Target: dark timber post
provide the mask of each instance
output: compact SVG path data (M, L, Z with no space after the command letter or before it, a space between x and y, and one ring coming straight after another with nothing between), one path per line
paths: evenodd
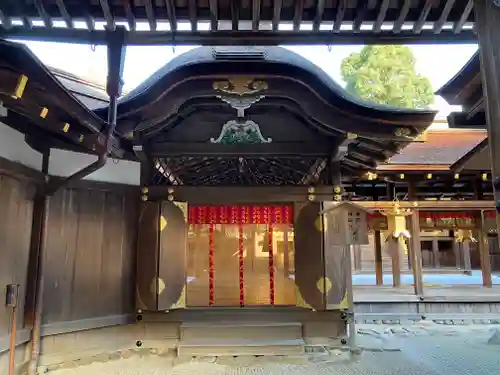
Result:
M383 285L383 268L382 251L381 230L374 230L374 247L375 265L376 281L376 285ZM374 201L378 201L379 199L375 183L372 187L373 190L372 195Z
M500 126L500 74L500 1L496 0L476 0L474 10L475 14L476 28L478 36L481 65L481 71L486 109L487 128L493 181L500 177ZM491 266L486 234L484 232L484 213L481 213L480 218L481 228L478 223L479 237L479 245L482 265L483 281L483 285L487 287L491 287ZM500 199L500 191L494 189L494 198L497 203ZM497 229L500 228L500 215L497 210Z
M401 251L399 242L390 236L386 245L388 248L391 255L392 266L393 284L394 287L401 287L401 258L400 253ZM387 197L389 201L393 201L396 199L395 184L392 182L388 182L386 187L387 191Z
M410 218L411 232L411 244L410 248L411 256L411 264L414 280L414 290L415 294L420 296L423 295L423 281L422 258L420 231L420 224L419 209L415 207L412 211ZM418 197L416 191L416 187L414 182L410 181L408 185L408 197L409 201L418 201Z

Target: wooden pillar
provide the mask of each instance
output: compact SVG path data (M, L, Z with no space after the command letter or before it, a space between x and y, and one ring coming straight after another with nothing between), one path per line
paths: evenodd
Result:
M478 37L481 65L481 71L483 87L483 93L485 100L488 138L490 154L491 167L493 180L500 177L500 149L498 146L500 142L500 27L500 5L498 1L488 0L476 0L474 3L474 8L476 27ZM481 228L479 228L479 245L483 276L483 284L486 286L491 286L491 270L490 257L487 244L487 237L484 231L484 216L482 212L481 217ZM500 201L500 192L494 190L494 200ZM497 229L500 228L500 216L497 211Z
M382 245L381 230L374 230L374 247L375 267L376 281L376 285L383 285L383 272L382 249ZM374 201L378 201L379 197L377 189L375 183L372 186L372 196Z
M283 231L283 261L284 275L287 280L290 275L290 266L289 247L289 236L288 229L289 231L288 225L285 225Z
M362 250L360 245L353 245L351 248L352 257L353 261L353 269L359 272L362 268Z
M391 261L393 281L393 286L398 288L401 284L401 250L402 250L398 239L391 236L387 240L387 244L390 256L391 256ZM386 189L387 200L391 201L395 199L395 184L391 182L387 182Z
M375 263L376 281L376 285L383 285L383 274L382 251L381 231L377 230L374 232L375 242Z
M471 265L470 246L470 242L468 241L464 241L461 246L461 250L463 255L464 265L464 270L467 271L471 271Z
M452 245L452 249L454 254L455 262L455 263L457 270L462 268L461 253L462 246L455 239L455 233L452 231L450 231L451 235L449 235L453 238Z
M480 255L481 270L482 272L483 286L488 288L492 287L492 274L491 263L489 253L489 246L488 239L487 235L484 230L484 212L481 211L476 217L476 225L479 255Z
M422 259L421 241L420 234L421 232L419 211L416 207L412 212L410 219L410 232L411 236L410 243L411 243L410 250L411 265L414 281L414 291L416 295L423 295L423 282ZM408 186L408 196L410 201L417 201L418 199L416 192L415 184L411 183Z
M439 249L439 244L437 239L433 239L432 244L433 262L434 269L435 268L440 268Z

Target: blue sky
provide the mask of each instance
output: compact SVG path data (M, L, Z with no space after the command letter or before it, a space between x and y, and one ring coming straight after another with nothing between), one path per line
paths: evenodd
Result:
M106 76L106 49L102 46L92 47L87 45L83 45L41 42L26 42L30 49L47 65L54 67L79 75L93 78L104 81ZM458 72L474 53L477 49L477 45L417 45L410 46L416 58L416 66L417 72L429 78L435 91ZM128 47L124 72L124 78L126 89L134 88L171 59L194 47L148 47L143 46L139 47ZM293 46L288 48L309 59L319 66L341 84L340 67L342 60L351 53L360 50L362 46L334 46L330 48L326 46ZM450 111L450 107L441 98L437 98L435 106L445 115Z

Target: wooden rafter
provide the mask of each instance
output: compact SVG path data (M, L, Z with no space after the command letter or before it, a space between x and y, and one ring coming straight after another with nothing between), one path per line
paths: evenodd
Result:
M457 34L461 32L464 25L467 21L474 7L474 0L468 0L468 1L458 21L456 21L453 28L453 33Z
M316 11L316 12L313 24L313 29L314 31L318 31L320 30L320 26L322 21L325 7L325 0L317 0Z
M35 0L34 5L35 3L35 8L36 7L41 19L43 20L45 27L49 28L53 28L53 23L51 18L45 9L45 7L42 1L43 0Z
M104 0L83 0L79 1L53 0L50 7L46 0L18 0L0 3L0 38L10 37L98 44L102 43L100 30L95 29L96 22L105 22L108 29L113 29L116 23L126 21L129 25L130 34L126 39L131 45L190 44L233 45L241 44L269 45L284 44L325 44L420 43L440 41L447 42L453 41L460 42L476 40L472 30L464 27L465 23L473 21L473 1L438 0L376 0L351 1L345 0L331 1L321 0L307 1L302 0L292 1L275 0L269 1L255 0L243 2L236 0L223 1L211 0L203 2L192 0L181 2L171 0L135 2L131 0L116 1ZM211 32L199 32L197 26L199 22L210 22ZM60 15L67 27L51 27L54 19ZM238 29L241 23L251 20L251 31L242 32ZM168 20L170 31L158 31L157 24ZM273 32L258 28L260 22L271 22ZM232 29L219 32L218 27L220 22L232 24ZM85 19L87 28L75 27L74 19ZM280 25L284 22L292 23L293 30L281 30ZM44 26L32 27L33 20L44 20ZM305 22L312 23L312 30L307 32L303 28ZM373 23L373 28L369 30L361 27L362 23ZM149 31L136 26L141 23L149 23ZM187 29L178 26L181 22L190 23L191 27ZM324 26L333 24L333 36ZM447 22L455 24L452 30L444 26ZM23 24L10 25L16 19L21 19ZM412 31L403 27L404 23L413 25ZM341 26L353 24L351 29Z
M411 4L411 0L404 0L404 2L400 10L399 16L395 22L393 28L393 32L397 34L399 34L406 19L410 10Z
M273 0L273 13L272 24L272 28L274 32L278 31L280 21L281 21L282 1L283 0Z
M293 30L295 31L299 31L302 20L302 16L304 8L304 0L296 0L295 2L295 6L293 20Z
M425 3L420 13L420 15L418 19L415 23L413 28L413 32L417 34L419 34L422 32L424 25L431 10L433 5L435 4L435 0L425 0Z
M455 0L446 0L446 2L440 17L438 21L434 24L434 30L433 28L434 33L438 34L442 31L443 27L446 22L455 2Z
M189 12L189 18L191 26L191 30L196 31L197 31L197 15L196 0L189 0L189 6L188 4Z
M232 31L237 31L239 30L239 26L240 2L239 0L230 0L231 12L231 17Z
M155 16L152 0L145 0L144 3L145 10L148 23L151 31L155 31L157 28L157 22Z
M216 0L209 0L210 14L210 18L211 30L213 31L217 31L218 29L218 1Z
M99 0L100 5L106 22L106 27L110 30L114 30L116 26L114 18L112 14L111 9L107 0Z
M123 0L123 4L126 17L129 28L129 30L134 31L136 30L136 20L134 15L133 8L132 0Z
M258 31L259 27L260 20L261 6L261 0L253 0L252 4L252 30L254 31Z
M390 4L390 0L383 0L381 3L378 15L376 21L374 25L373 30L375 33L379 33L381 31L383 23L385 19L388 8Z
M177 26L177 21L175 5L173 0L164 0L165 6L170 27L170 30L174 32L177 31L178 25Z

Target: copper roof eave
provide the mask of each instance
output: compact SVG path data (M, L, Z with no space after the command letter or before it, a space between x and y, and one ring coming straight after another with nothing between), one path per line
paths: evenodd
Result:
M444 98L448 104L455 105L460 105L465 104L459 99L462 92L470 86L472 81L480 75L480 61L479 52L476 52L462 68L459 72L439 89L434 93Z
M378 166L376 170L379 171L386 172L384 171L390 172L394 172L403 171L407 172L426 171L451 171L450 165L446 164L383 164Z
M488 137L482 141L474 147L474 148L464 155L453 164L450 166L450 170L457 172L460 172L468 161L474 156L485 149L489 145L489 141ZM484 169L488 169L490 168L486 168Z
M101 130L105 128L105 122L98 117L78 100L26 46L17 43L0 40L0 64L3 65L2 76L3 93L4 105L11 111L29 118L30 126L35 127L47 135L47 139L57 136L63 136L70 147L82 147L92 154L104 146ZM123 140L113 135L112 154L117 157L124 156ZM16 98L9 96L21 79L25 81L21 97ZM51 116L56 106L60 117ZM39 101L45 104L40 106ZM29 133L28 127L25 134Z

